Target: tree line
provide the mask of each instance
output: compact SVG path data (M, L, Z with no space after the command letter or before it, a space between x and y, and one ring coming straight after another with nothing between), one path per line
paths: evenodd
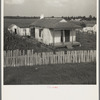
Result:
M96 20L96 17L91 15L87 16L89 17L83 16L74 16L68 17L70 16L66 17L61 16L63 17L61 18L66 18L64 19L69 20L74 19L72 20L76 19L87 20Z
M91 15L87 16L89 17L83 16L63 16L61 17L67 20L72 20L73 18L73 20L77 19L86 20L96 20L96 17ZM4 16L4 18L17 19L39 19L41 17L39 16L30 16L32 17L26 16ZM55 18L55 16L49 16L51 17L47 17L50 18Z

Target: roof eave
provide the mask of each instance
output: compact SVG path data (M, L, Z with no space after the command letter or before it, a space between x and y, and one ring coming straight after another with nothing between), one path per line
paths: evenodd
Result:
M67 28L52 28L55 30L68 30L77 29L81 29L81 27L74 27L70 28L66 27Z

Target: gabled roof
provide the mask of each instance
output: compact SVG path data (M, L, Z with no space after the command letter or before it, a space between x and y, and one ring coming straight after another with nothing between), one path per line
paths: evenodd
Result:
M29 28L29 25L32 23L30 22L34 22L40 19L30 19L32 20L28 19L21 19L23 20L19 19L21 20L17 19L15 20L17 21L13 20L12 23L8 23L7 26L7 27L11 27L15 25L21 28Z
M81 26L75 24L69 21L67 22L60 23L60 22L56 24L55 23L54 29L60 30L63 29L72 29L81 28Z
M44 19L40 19L32 23L31 26L39 26L37 27L41 26L40 27L52 28L54 24L55 24L62 20L62 18L42 18Z
M29 26L30 25L26 25L16 24L12 24L8 27L9 29L12 28L14 26L16 26L20 28L28 28Z
M8 27L9 29L12 28L14 26L18 26L14 24L12 24Z
M81 27L69 21L64 22L66 21L61 21L65 19L61 18L42 18L44 19L40 19L32 23L30 26L38 27L47 28L60 29L72 29L79 28Z

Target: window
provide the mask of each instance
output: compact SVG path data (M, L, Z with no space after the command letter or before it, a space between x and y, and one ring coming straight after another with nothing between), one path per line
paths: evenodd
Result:
M63 42L63 30L61 30L61 42Z
M41 35L42 29L39 29L39 37L41 37Z
M35 37L35 28L33 26L30 31L32 36Z

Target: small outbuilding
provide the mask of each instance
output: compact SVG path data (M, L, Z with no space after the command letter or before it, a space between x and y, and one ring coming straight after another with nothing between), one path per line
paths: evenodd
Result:
M45 44L49 45L58 46L56 47L63 46L69 46L69 45L71 46L77 44L75 45L79 45L81 43L77 42L76 37L76 33L75 29L81 28L81 26L75 24L69 21L64 20L66 19L60 18L43 18L41 19L40 19L34 22L30 25L31 31L31 35L32 33L34 37L39 41Z
M8 27L8 31L13 34L16 34L22 36L30 36L31 35L30 32L30 28L27 26L22 26L18 25L20 26L13 24Z
M95 34L97 30L96 27L97 27L96 24L87 24L87 26L83 28L83 32L91 33Z
M97 25L96 23L93 27L93 29L94 35L97 31Z

